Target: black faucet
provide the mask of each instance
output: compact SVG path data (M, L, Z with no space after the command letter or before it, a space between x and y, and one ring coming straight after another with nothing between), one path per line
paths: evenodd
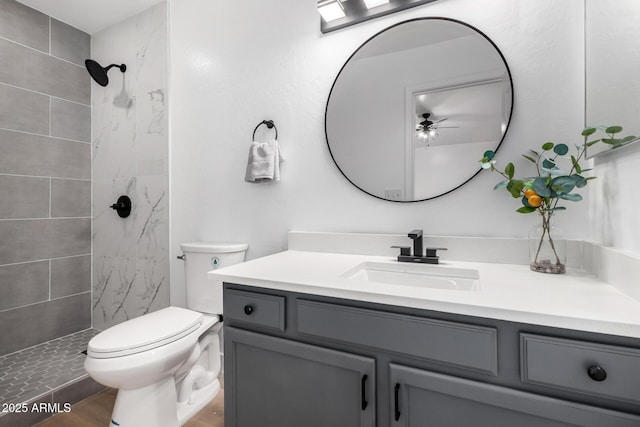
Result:
M406 246L391 246L400 249L400 254L397 258L399 262L413 262L433 264L439 264L439 258L436 254L438 250L446 250L446 248L426 248L426 254L423 253L423 230L417 229L408 233L408 237L413 240L413 255L410 254L410 247Z
M420 257L418 256L423 256L423 230L415 229L408 233L408 237L413 240L413 256Z

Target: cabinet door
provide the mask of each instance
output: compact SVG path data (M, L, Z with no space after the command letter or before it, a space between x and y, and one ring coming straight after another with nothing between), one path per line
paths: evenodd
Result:
M640 425L640 417L523 392L511 389L397 365L390 364L391 427L458 427L463 426L486 427L506 426L529 427L636 427Z
M340 427L375 426L375 359L299 343L230 327L225 327L225 427Z

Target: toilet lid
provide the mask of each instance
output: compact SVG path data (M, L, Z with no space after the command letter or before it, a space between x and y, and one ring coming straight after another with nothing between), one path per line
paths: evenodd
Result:
M168 307L124 322L114 326L100 333L91 339L88 345L88 355L99 358L115 357L144 351L158 347L179 339L191 333L199 328L202 322L203 314L198 312L178 307Z

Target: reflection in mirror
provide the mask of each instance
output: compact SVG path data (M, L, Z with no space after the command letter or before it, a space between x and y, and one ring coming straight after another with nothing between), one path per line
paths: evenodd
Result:
M348 60L336 78L327 103L325 122L327 140L332 157L340 170L349 181L364 192L379 198L396 201L414 201L431 199L452 191L470 180L480 170L476 153L498 148L506 132L511 116L513 97L510 74L504 58L493 43L479 31L461 22L442 18L422 18L401 23L382 31L363 44Z
M640 61L640 41L637 36L637 24L640 20L640 2L636 0L590 0L585 2L586 12L586 125L595 127L616 125L623 126L623 135L640 135ZM588 158L619 147L598 143L589 148ZM637 143L638 139L627 143Z

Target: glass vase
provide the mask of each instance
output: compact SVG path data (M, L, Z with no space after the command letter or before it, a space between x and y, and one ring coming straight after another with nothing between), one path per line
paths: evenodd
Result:
M552 224L552 212L546 212L541 215L541 222L530 229L529 236L530 269L537 272L555 274L563 274L566 270L566 239L562 231L557 227Z

